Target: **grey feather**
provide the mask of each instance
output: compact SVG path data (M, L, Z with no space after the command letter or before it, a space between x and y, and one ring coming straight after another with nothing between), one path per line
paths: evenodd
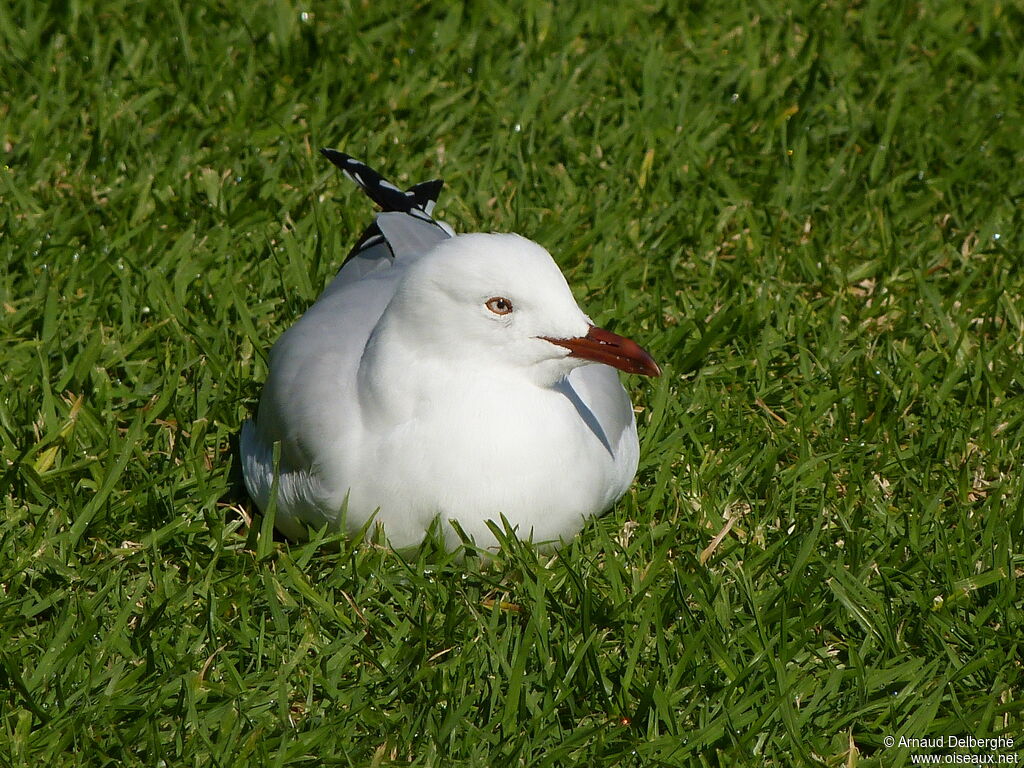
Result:
M406 258L412 255L424 253L451 236L434 222L429 222L401 212L384 212L377 215L376 222L391 248L396 259Z

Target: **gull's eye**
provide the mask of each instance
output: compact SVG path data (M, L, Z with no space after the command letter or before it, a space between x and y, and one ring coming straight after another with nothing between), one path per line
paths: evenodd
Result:
M485 306L492 312L498 315L507 315L513 311L513 305L509 299L502 297L492 297L486 301Z

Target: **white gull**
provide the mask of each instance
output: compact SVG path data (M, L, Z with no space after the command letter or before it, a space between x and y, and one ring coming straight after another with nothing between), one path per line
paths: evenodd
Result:
M247 490L264 513L276 492L275 526L289 538L304 538L307 527L358 530L373 517L395 548L415 545L437 517L449 547L459 543L452 519L483 548L497 544L486 522L507 519L519 537L541 542L572 538L588 518L606 511L627 491L637 469L639 448L632 405L614 369L657 377L661 370L638 344L595 326L579 307L551 255L536 243L514 234L457 234L430 216L442 182L424 182L404 192L363 164L342 153L324 149L323 153L383 208L319 299L273 346L267 380L255 419L243 424L240 445Z

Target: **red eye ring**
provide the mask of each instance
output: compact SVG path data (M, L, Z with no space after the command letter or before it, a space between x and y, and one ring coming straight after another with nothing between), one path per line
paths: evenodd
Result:
M507 315L513 311L513 306L511 301L504 297L492 297L486 301L485 305L492 313L499 315Z

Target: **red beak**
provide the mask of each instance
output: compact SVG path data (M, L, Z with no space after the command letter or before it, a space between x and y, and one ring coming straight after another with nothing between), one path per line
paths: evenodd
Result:
M661 370L652 357L634 341L598 327L592 326L585 337L562 339L543 337L547 341L570 350L570 356L605 364L629 373L651 376L660 376Z

